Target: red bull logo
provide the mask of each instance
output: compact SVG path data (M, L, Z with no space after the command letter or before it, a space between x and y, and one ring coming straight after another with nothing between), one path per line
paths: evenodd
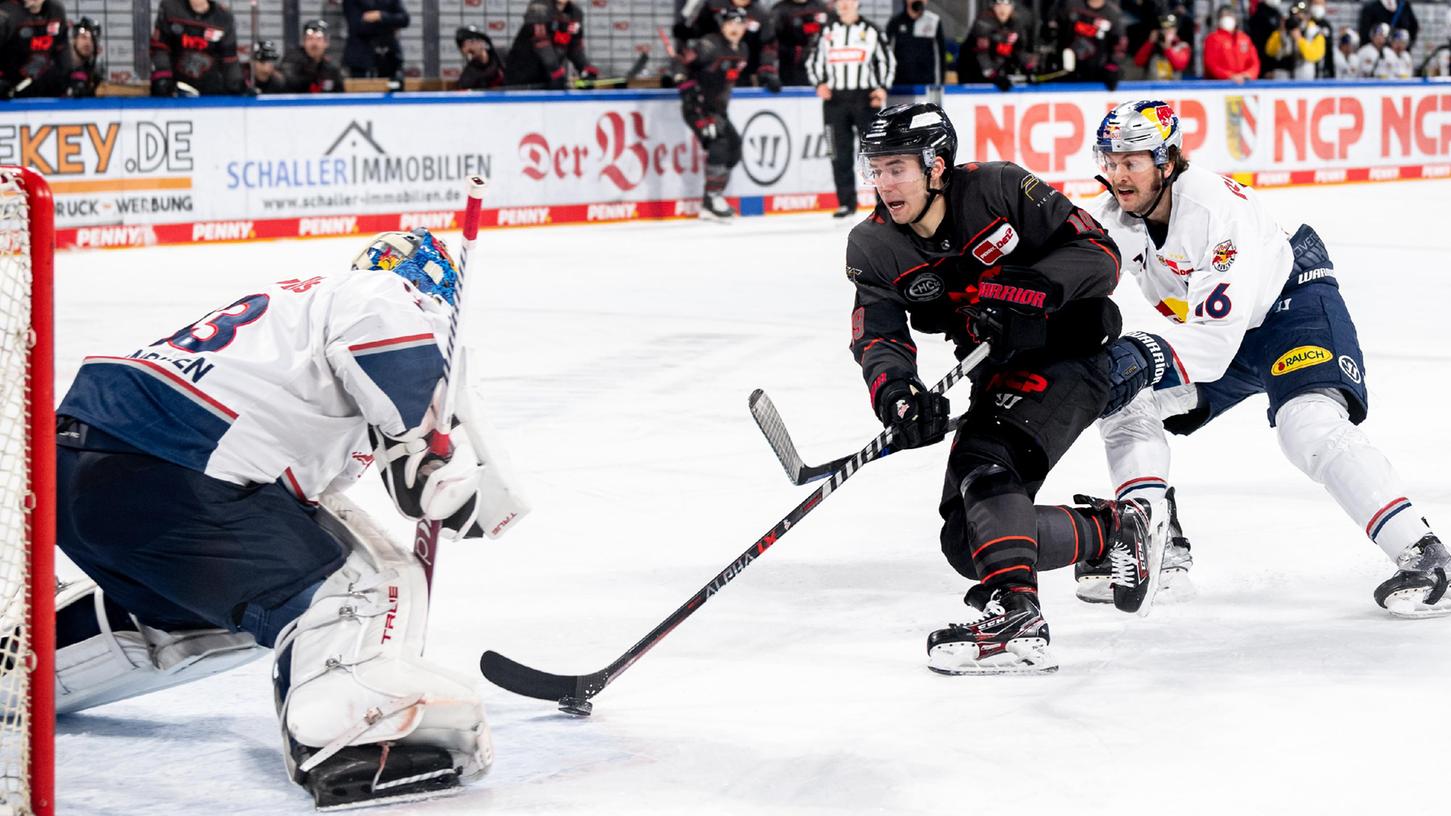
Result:
M1211 264L1218 271L1223 272L1229 269L1237 255L1237 251L1232 240L1225 240L1217 245L1214 249Z

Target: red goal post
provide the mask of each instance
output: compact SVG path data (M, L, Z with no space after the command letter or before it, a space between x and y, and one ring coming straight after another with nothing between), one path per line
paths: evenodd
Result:
M54 557L55 495L53 298L54 208L50 190L42 176L28 169L0 165L0 459L0 642L0 814L52 814L54 810Z

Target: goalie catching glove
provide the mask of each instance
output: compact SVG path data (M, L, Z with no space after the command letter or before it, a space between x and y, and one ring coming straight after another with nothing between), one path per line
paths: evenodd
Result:
M446 455L435 452L435 432L418 429L394 438L373 427L369 427L369 435L385 486L400 512L409 519L436 521L455 538L497 537L511 524L527 512L527 505L510 485L500 462L490 460L487 451L470 429L455 423L449 435L453 450Z

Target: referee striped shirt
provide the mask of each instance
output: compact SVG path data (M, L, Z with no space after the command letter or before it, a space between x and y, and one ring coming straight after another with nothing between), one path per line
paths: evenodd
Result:
M882 31L862 17L850 25L834 19L821 33L807 66L808 77L814 87L825 83L831 90L866 90L891 87L896 69L896 61Z

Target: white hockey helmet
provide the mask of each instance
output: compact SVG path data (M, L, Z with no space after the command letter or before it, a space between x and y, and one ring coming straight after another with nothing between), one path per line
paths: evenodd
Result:
M1171 106L1160 100L1142 100L1123 103L1111 110L1103 119L1097 131L1094 149L1096 154L1151 151L1156 167L1169 163L1168 149L1172 147L1182 149L1183 136L1179 118Z

